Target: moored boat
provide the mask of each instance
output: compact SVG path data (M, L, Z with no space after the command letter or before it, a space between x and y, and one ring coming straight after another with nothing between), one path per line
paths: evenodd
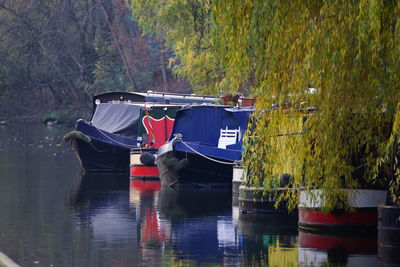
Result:
M240 185L239 188L239 196L238 200L239 204L239 208L243 214L249 213L262 214L284 214L293 219L297 220L298 216L297 210L289 212L287 208L287 203L284 201L280 202L277 207L275 203L279 195L283 193L287 190L293 190L288 188L280 187L267 191L262 187L252 187L244 185Z
M324 204L323 191L319 189L318 190L302 191L300 193L299 214L299 227L302 229L306 229L312 231L364 231L370 229L376 229L378 218L377 207L386 203L387 190L368 190L364 189L352 190L345 190L350 205L352 209L350 211L338 210L331 212L324 212L321 208Z
M125 172L129 171L130 151L131 149L143 147L153 147L157 148L162 145L169 136L169 131L172 129L173 119L177 110L187 104L197 104L214 102L217 99L212 97L178 94L162 93L155 93L151 92L145 93L116 92L104 93L93 98L93 112L89 123L81 119L77 121L75 130L64 137L66 141L71 141L71 145L81 163L82 168L90 172L98 171L103 172Z
M176 117L170 140L160 148L157 154L156 162L159 169L160 179L163 185L173 186L177 184L184 185L207 186L223 186L232 184L232 168L236 161L240 160L242 155L242 138L247 127L249 116L254 111L252 107L243 108L213 105L203 105L201 106L192 106L184 108L178 111Z
M130 178L136 180L159 181L159 174L158 169L155 163L155 157L157 149L153 147L149 148L137 148L131 149L130 156Z

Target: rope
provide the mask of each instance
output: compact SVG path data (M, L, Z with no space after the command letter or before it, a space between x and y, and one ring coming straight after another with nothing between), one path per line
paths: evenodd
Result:
M197 151L182 140L182 135L177 135L176 133L174 140L176 142L180 142L195 153L211 161L222 164L230 165L234 165L237 163L233 162L230 162L220 161L207 156Z
M125 147L126 146L130 147L129 145L122 143L119 142L113 139L107 135L102 132L101 130L96 127L94 127L96 130L109 140L110 140L116 143Z
M93 142L89 143L89 144L92 148L94 150L97 152L102 153L106 151L98 149L91 143Z
M152 142L155 143L155 134L151 124L150 117L148 111L146 103L147 104L146 102L144 105L144 109L146 114L146 118L149 125L149 129L152 136Z

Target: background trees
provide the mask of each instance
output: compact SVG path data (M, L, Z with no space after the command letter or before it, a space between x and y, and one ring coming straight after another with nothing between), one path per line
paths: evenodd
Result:
M220 34L216 21L214 9L215 7L215 1L205 0L195 0L191 1L181 0L168 0L164 1L152 0L130 0L130 6L132 10L133 16L145 33L154 33L165 40L167 47L171 49L176 56L169 59L169 63L173 68L175 74L179 77L187 79L195 92L214 95L218 95L222 93L238 91L229 79L226 79L226 71L227 67L224 61L226 41Z
M130 11L123 0L81 0L77 1L67 0L0 0L0 114L5 118L11 116L22 117L56 110L75 110L79 106L84 108L93 94L113 90L127 90L146 91L151 89L161 91L188 90L188 85L183 81L176 81L165 65L161 65L162 57L167 57L172 55L164 50L160 41L153 36L143 37L137 25L131 18Z

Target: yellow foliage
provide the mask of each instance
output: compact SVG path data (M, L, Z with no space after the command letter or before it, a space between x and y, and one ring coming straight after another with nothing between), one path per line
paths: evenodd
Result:
M197 0L193 1L177 0L131 0L131 6L135 17L144 29L151 29L163 35L178 57L170 61L176 74L189 80L196 91L213 94L229 91L247 90L257 98L256 109L245 139L244 163L251 175L248 184L263 186L268 190L279 185L280 174L289 173L292 177L292 187L299 189L324 188L327 200L325 209L348 208L340 189L365 188L387 188L389 184L393 201L399 200L400 174L392 169L397 160L393 152L398 149L397 140L399 129L400 113L397 107L400 95L400 1L391 0L329 1L297 0L291 1L265 0ZM277 198L281 200L287 199L291 208L296 207L297 198L290 193ZM314 109L310 115L305 108Z
M232 66L237 66L236 73L249 61L255 76L255 92L258 96L256 109L251 126L247 134L244 161L251 176L248 184L263 186L268 190L279 185L280 174L287 173L292 175L294 188L318 188L325 189L327 200L325 209L348 208L340 189L371 187L387 187L391 176L375 164L384 153L382 147L388 144L390 137L400 91L399 68L399 3L395 1L267 1L252 1L252 5L237 11L237 1L219 0L218 16L225 22L225 32L231 43L228 59ZM311 115L300 114L301 105L316 108ZM296 198L289 198L289 207L296 207ZM246 57L238 65L236 56ZM223 9L230 11L229 16L222 14ZM314 93L308 92L310 87L315 88ZM386 158L383 165L388 164L390 159ZM233 70L230 75L236 75Z

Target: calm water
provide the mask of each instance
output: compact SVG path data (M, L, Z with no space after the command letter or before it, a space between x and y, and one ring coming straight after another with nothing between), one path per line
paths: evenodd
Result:
M0 250L22 266L216 266L242 266L246 265L265 266L318 266L326 264L356 266L377 266L376 240L362 237L339 237L299 233L295 224L286 223L284 218L243 215L232 204L231 192L183 191L178 192L168 188L160 188L158 183L145 183L130 181L127 175L88 175L81 177L78 161L68 145L62 141L62 136L72 129L60 127L49 128L41 125L11 125L7 127L0 127Z

